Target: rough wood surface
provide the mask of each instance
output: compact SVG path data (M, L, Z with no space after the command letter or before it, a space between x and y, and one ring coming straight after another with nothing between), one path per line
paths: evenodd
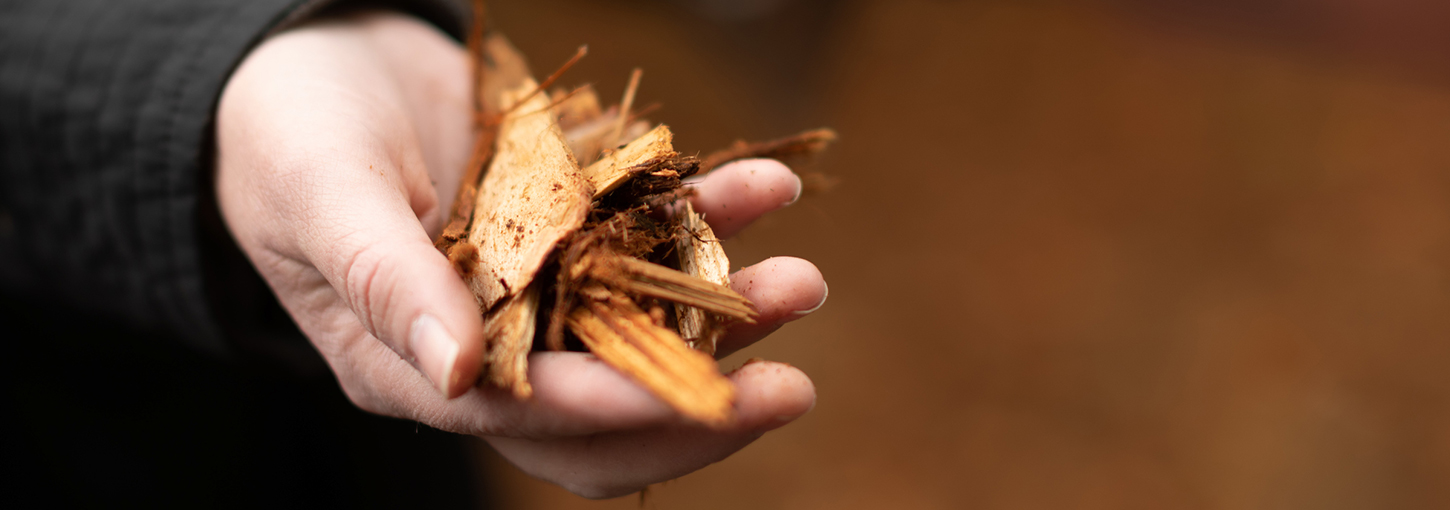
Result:
M589 181L594 190L593 198L597 199L616 189L635 173L658 165L679 155L672 148L673 135L669 128L662 124L618 150L609 152L582 170L585 179Z
M686 235L678 237L675 242L675 248L679 258L680 271L687 275L728 288L730 281L730 265L729 260L718 238L688 201L684 201L683 206L678 213L681 225L686 231ZM720 318L696 306L675 306L680 335L697 350L714 355L718 341L725 329Z
M523 292L505 299L498 309L487 316L485 323L485 380L493 386L510 390L519 399L529 398L532 394L532 388L527 377L528 362L527 357L532 348L539 305L539 286L531 285Z
M434 246L454 260L464 255L456 247L459 241L467 236L476 205L476 196L484 170L491 162L498 130L498 117L502 112L502 87L519 88L530 77L530 72L523 57L502 34L485 35L481 27L485 22L481 5L475 5L475 30L470 34L469 50L474 60L475 98L476 108L474 145L445 227Z
M695 307L747 323L754 323L759 316L751 302L725 285L703 280L670 268L635 258L620 256L599 250L581 262L582 268L572 269L578 272L587 272L588 276L631 293Z
M675 332L659 325L630 299L614 291L597 285L582 289L581 294L591 297L568 316L568 326L594 354L644 386L686 417L713 427L727 426L733 419L734 386L719 371L714 359L707 355L689 348Z
M529 284L556 244L582 225L589 208L591 193L557 125L547 94L534 94L526 102L511 110L500 125L495 154L478 192L473 220L467 240L479 249L479 268L470 275L469 284L484 310L490 309L500 300L521 290ZM519 87L504 92L503 108L508 111L516 100L530 96L538 87L530 78Z

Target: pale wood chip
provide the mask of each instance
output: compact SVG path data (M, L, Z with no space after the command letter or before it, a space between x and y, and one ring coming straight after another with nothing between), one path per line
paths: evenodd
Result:
M499 131L494 157L477 194L475 213L467 241L479 248L479 265L467 281L483 309L490 309L500 300L521 290L529 284L555 244L582 226L590 204L591 192L564 140L553 115L549 112L550 100L546 94L537 94L505 116ZM530 78L520 86L505 93L504 110L513 106L509 101L527 97L538 87Z
M532 387L527 378L528 364L528 355L532 348L539 305L539 292L537 286L530 286L525 292L509 297L491 314L486 318L484 337L486 349L484 363L484 379L494 386L510 390L516 398L526 399L532 396Z
M630 292L699 308L747 323L753 324L759 316L752 303L746 298L727 286L704 280L664 266L628 257L613 256L606 259L602 258L594 260L590 270L591 276L619 287Z
M689 348L673 331L656 325L649 315L624 296L615 295L605 301L589 300L569 314L567 321L570 328L596 356L638 382L688 418L713 427L724 427L734 420L733 404L735 397L735 388L718 370L713 358Z
M545 284L554 289L545 343L556 350L564 348L564 327L573 332L595 355L648 389L687 418L720 429L734 422L736 388L720 371L712 355L726 325L732 321L755 323L760 316L750 301L729 288L729 262L714 233L689 204L681 205L665 223L657 223L666 207L688 194L679 187L681 178L741 157L784 157L814 154L836 138L834 132L821 129L766 143L738 143L705 159L682 157L674 150L671 129L640 119L653 106L632 112L642 71L635 69L619 106L602 110L596 92L590 86L549 95L543 90L588 51L583 47L541 85L534 80L524 57L500 33L485 33L480 0L476 0L475 27L469 38L469 52L476 65L475 149L443 233L435 243L472 289L484 314L484 383L506 389L519 399L530 398L533 390L527 376ZM680 271L639 258L657 256L660 247L678 252ZM558 248L557 273L537 274ZM576 235L597 204L599 223Z
M501 98L503 89L521 87L531 74L523 56L502 34L494 33L484 38L480 25L470 36L470 51L482 52L474 56L475 62L475 79L482 80L474 86L480 95L476 98L479 109L475 124L475 139L472 153L463 174L448 221L434 246L451 257L455 245L467 236L475 210L477 192L485 167L489 165L493 156L494 143L499 127L489 121L502 112ZM474 49L476 37L482 37L484 42ZM482 23L482 18L474 20L477 25ZM481 7L475 15L482 16Z
M718 238L688 201L684 201L679 213L680 225L687 230L687 235L678 237L675 248L679 256L680 271L690 276L728 288L730 284L729 260ZM725 331L719 317L695 306L677 305L676 310L680 333L694 348L711 355L715 354L718 341Z
M597 199L619 187L637 172L657 165L678 155L672 148L673 135L668 126L662 124L618 150L610 152L581 171L594 189L593 199Z

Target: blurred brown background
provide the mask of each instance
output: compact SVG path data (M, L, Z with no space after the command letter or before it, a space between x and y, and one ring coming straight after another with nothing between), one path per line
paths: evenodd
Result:
M720 0L494 0L493 17L541 70L552 68L586 42L592 53L564 82L593 82L607 98L618 95L633 65L646 69L640 101L664 104L651 118L672 125L686 151L711 151L737 137L770 138L817 126L834 126L843 139L817 167L841 180L837 188L773 215L727 245L737 266L775 255L803 256L820 266L833 290L826 308L724 363L727 370L751 355L791 362L813 376L820 398L814 412L715 466L653 489L646 508L1054 508L1450 508L1450 190L1450 4L1434 0L906 1ZM639 508L637 498L588 502L500 465L504 508Z

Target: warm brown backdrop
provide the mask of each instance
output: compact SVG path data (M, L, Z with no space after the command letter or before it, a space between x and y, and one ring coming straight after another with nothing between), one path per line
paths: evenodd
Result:
M646 70L641 100L665 105L653 118L673 125L683 149L709 151L738 136L770 137L827 124L843 139L821 166L842 183L767 219L728 244L737 265L779 254L813 259L832 285L827 307L740 355L789 361L812 375L820 393L816 411L719 464L654 489L648 508L790 509L965 508L1450 508L1450 53L1450 4L1433 0L856 1L762 0L735 3L778 7L756 17L730 18L710 9L730 1L494 0L493 17L540 68L551 68L587 42L592 54L566 81L591 81L612 97L636 64ZM501 467L498 498L504 508L638 508L637 499L588 502Z

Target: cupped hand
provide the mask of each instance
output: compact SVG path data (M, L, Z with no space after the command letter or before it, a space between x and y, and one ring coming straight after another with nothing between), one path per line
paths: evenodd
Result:
M418 421L440 429L485 437L499 452L526 472L588 497L613 497L686 474L728 456L764 433L803 415L814 403L814 388L802 372L783 364L755 362L729 375L738 388L737 421L729 430L710 430L685 422L663 403L588 353L532 353L528 375L536 394L520 402L506 392L475 387L483 352L481 316L469 290L430 241L441 229L472 144L469 64L462 48L430 26L401 14L374 12L314 22L273 36L249 54L225 88L217 111L217 197L229 230L293 318L329 364L350 401L370 412ZM748 160L724 166L697 183L696 205L723 237L737 231L761 215L793 202L801 183L786 167L772 160ZM733 275L733 286L757 304L763 319L755 326L734 329L720 343L720 356L742 348L823 304L827 293L821 275L808 261L775 257Z

